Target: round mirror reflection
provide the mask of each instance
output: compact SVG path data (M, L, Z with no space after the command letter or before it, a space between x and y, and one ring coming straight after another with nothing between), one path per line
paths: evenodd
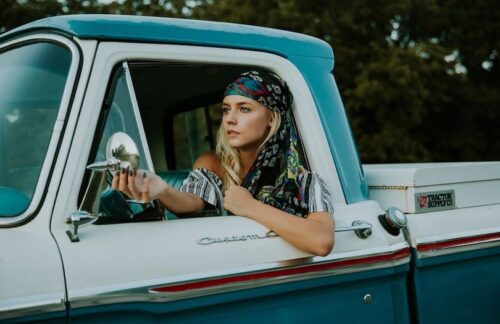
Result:
M106 152L106 158L109 160L107 161L115 159L120 161L120 167L125 168L129 167L130 169L137 170L139 167L139 152L137 147L135 143L130 136L122 132L117 132L110 137L107 143Z

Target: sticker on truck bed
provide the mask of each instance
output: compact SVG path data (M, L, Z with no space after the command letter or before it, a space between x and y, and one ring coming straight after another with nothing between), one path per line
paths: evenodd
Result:
M443 210L451 209L455 208L455 195L454 190L444 190L446 191L423 192L415 194L415 206L416 212L423 212Z

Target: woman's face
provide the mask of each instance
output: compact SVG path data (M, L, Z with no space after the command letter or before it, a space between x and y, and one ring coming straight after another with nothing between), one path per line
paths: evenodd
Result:
M222 105L222 126L230 146L234 148L243 149L257 150L263 142L268 134L271 126L273 116L271 111L256 101L246 97L237 95L229 95L224 98Z

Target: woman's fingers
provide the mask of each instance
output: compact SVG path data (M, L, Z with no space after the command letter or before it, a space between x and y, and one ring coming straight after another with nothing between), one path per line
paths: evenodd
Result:
M128 189L130 192L132 197L136 200L140 200L141 198L141 194L137 189L135 185L135 181L136 171L132 170L129 170L128 175L127 182L128 180Z
M119 190L119 179L120 171L115 171L112 182L112 188L115 190Z
M132 195L128 188L128 169L124 168L122 168L120 173L119 178L118 190L126 194L127 196L132 197Z
M151 199L149 189L149 179L147 176L146 172L144 172L143 177L143 185L141 195L141 200L144 202L149 202Z
M127 171L125 168L121 168L120 174L119 177L119 184L118 189L123 192L127 191Z
M150 184L150 180L147 176L147 173L145 172L138 177L140 178L135 178L138 176L136 170L130 170L127 168L123 168L119 171L115 172L112 182L112 187L114 190L118 190L122 192L133 199L138 201L147 202L151 201ZM139 191L138 188L142 188Z

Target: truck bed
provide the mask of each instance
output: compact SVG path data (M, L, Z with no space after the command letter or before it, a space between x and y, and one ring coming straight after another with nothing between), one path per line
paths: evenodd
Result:
M459 162L455 163L427 163L405 164L375 164L363 165L366 180L369 188L370 198L379 202L383 208L397 207L406 213L417 213L489 205L500 203L500 162Z

